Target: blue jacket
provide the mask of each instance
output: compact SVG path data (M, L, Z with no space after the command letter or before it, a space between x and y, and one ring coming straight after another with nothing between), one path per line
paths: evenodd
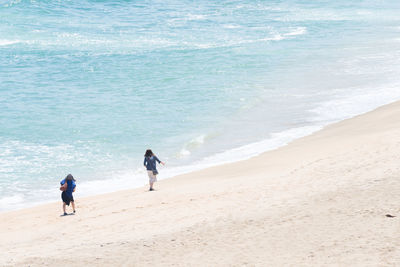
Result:
M64 178L60 183L62 185L64 185L66 181L67 183L67 190L65 191L67 195L72 196L73 191L76 186L76 183L75 182L71 180L67 180L67 182Z
M151 156L153 157L145 157L144 160L144 165L148 171L156 170L156 162L160 163L161 161L155 156Z

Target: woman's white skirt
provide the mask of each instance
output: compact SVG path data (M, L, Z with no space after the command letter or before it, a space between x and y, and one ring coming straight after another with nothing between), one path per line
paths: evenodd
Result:
M149 170L151 171L148 170L147 172L149 177L149 183L153 183L157 181L156 175L153 174L153 171Z

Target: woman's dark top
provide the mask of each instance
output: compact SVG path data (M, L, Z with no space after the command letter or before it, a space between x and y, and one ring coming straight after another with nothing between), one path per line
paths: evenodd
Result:
M159 164L161 161L155 156L151 156L153 157L145 157L144 160L144 165L148 171L156 170L156 160Z

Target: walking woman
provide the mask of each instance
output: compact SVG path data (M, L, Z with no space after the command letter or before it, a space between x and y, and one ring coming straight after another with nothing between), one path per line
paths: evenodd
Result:
M156 176L158 173L157 168L156 170L156 165L157 161L159 164L165 165L165 163L159 160L154 154L151 149L147 149L144 156L144 166L146 167L149 178L149 183L150 187L149 191L154 191L153 184L157 181L157 177Z
M72 204L73 212L75 215L75 205L73 196L73 192L75 192L76 186L75 180L73 176L70 174L68 174L65 179L64 179L60 182L61 186L60 189L62 192L61 196L63 203L63 210L64 214L62 215L68 215L66 212L66 205Z

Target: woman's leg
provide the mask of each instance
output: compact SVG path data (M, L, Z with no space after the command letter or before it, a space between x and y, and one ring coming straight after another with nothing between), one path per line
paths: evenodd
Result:
M75 214L75 205L74 201L71 201L72 209L73 207L73 211Z
M152 191L154 190L153 187L154 183L156 180L156 175L154 175L153 171L148 171L149 181L150 189L148 190Z
M63 202L63 211L65 215L66 213L66 204L67 203Z

